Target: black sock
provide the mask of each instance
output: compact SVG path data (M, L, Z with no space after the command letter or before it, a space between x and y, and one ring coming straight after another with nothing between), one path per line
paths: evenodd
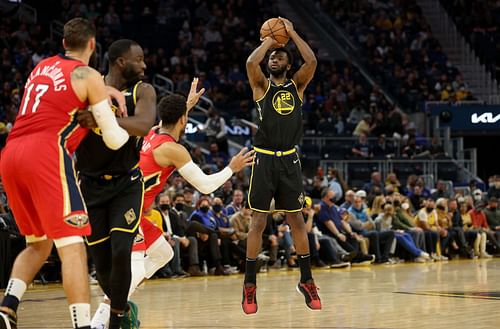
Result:
M298 255L298 263L300 268L301 276L300 281L301 283L305 283L308 281L312 280L311 265L311 259L310 254L305 254L307 255Z
M120 329L121 321L124 315L124 313L116 313L112 311L110 317L109 329Z
M77 329L91 329L91 326L85 326L83 327L77 327Z
M18 307L20 302L18 298L16 296L12 295L5 295L1 305L8 308L14 310L12 311L17 312Z
M244 284L249 283L256 284L256 271L257 259L254 259L246 258L246 266Z

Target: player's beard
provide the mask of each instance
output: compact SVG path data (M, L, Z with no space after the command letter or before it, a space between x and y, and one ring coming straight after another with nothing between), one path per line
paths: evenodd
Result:
M122 72L123 79L124 78L129 84L133 84L137 82L141 79L140 75L136 72L134 70L133 66L129 64L126 64Z
M91 55L89 59L89 63L88 66L97 70L98 70L97 52L94 50Z
M277 69L273 69L269 66L268 65L267 69L269 73L275 77L279 77L286 76L287 69L286 66L278 67Z

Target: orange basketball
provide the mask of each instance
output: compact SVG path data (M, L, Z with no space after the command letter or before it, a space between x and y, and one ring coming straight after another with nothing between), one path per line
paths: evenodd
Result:
M285 45L289 41L289 37L286 30L285 25L280 18L271 18L264 22L260 30L260 35L262 39L266 37L271 37L279 43Z

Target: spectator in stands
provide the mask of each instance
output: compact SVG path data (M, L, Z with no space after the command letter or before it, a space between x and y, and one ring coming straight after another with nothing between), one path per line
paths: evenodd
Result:
M396 198L393 202L395 212L392 223L393 229L405 231L405 232L410 234L417 247L431 254L426 247L425 240L425 234L422 228L415 226L413 218L409 212L410 205L405 199L402 204L400 198ZM436 242L438 237L436 236Z
M431 197L435 200L439 199L440 198L447 198L447 199L451 198L451 194L450 191L447 190L445 182L442 180L438 180L436 184L436 189L431 195Z
M391 247L394 240L394 232L388 231L379 232L375 230L375 222L367 215L363 205L363 200L360 196L355 196L353 205L348 209L349 213L353 215L349 223L353 231L369 239L370 241L370 252L376 256L376 262L381 263L387 263L389 259Z
M370 114L366 114L361 121L359 121L354 130L352 135L355 136L360 136L361 133L365 133L366 135L370 135L373 129L374 129L373 120L372 116Z
M381 173L378 171L373 171L371 175L371 181L363 186L363 190L367 192L369 196L370 195L375 195L375 189L377 188L378 191L383 191L384 189L384 185L383 185Z
M409 199L414 209L420 209L422 205L423 200L425 200L425 199L422 193L422 189L419 185L415 185L413 191L409 196Z
M411 254L416 262L425 262L430 260L430 255L416 246L410 234L406 233L402 230L393 230L393 223L395 215L394 211L394 207L390 204L386 204L384 207L383 212L379 214L375 220L375 225L378 232L391 232L393 233L398 245L404 249Z
M373 153L374 157L380 159L394 157L395 155L395 148L386 140L386 136L385 134L381 134L379 135L378 136L377 142L373 147Z
M222 187L217 190L214 194L214 195L222 199L223 204L228 204L231 202L234 191L233 190L233 185L231 181L232 180L227 180L222 186ZM227 209L225 209L225 213L227 213Z
M475 257L473 248L469 245L469 241L475 242L478 236L477 232L473 230L464 231L464 225L458 204L456 199L450 199L448 203L448 209L451 219L451 227L448 229L453 232L453 235L459 246L461 254L468 257L472 259Z
M170 207L170 199L167 193L162 193L159 198L159 206L162 213L166 229L166 230L175 241L176 245L181 252L176 254L174 248L174 257L171 263L169 264L173 274L181 274L180 269L182 269L181 255L187 253L188 257L188 274L192 276L204 276L205 274L199 270L198 243L196 238L192 236L187 236L188 223L186 219L186 216L182 209L184 196L182 194L178 194L173 198L175 207Z
M205 155L204 155L200 146L196 146L191 153L192 158L194 163L195 163L201 168L203 168L206 163L207 163Z
M252 210L248 206L247 202L244 203L237 212L234 213L230 218L231 227L235 230L235 234L237 238L236 243L237 247L242 250L246 251L247 236L250 226ZM243 257L239 260L240 266L240 273L244 273L245 269L245 264L246 258L243 253Z
M347 188L347 186L345 182L339 174L338 170L334 168L329 168L328 171L328 187L334 191L335 195L335 202L339 202L343 197L343 191L346 186Z
M471 208L465 201L460 204L460 213L463 224L463 228L467 239L470 241L470 232L474 232L476 234L476 238L473 243L474 252L477 257L484 258L491 258L492 256L487 253L486 248L488 237L484 230L474 228L471 213Z
M418 212L415 218L416 225L424 230L425 234L427 250L431 252L431 258L437 261L445 261L449 258L443 255L442 256L443 249L439 254L437 251L437 244L439 240L448 237L448 231L440 227L438 221L438 215L435 208L435 202L432 198L428 198L428 199L424 201L423 206Z
M484 211L488 224L490 228L494 233L497 241L498 242L500 243L500 211L498 208L498 202L496 197L492 197L488 199L488 204Z
M475 206L477 207L471 209L469 213L471 218L473 228L482 232L486 233L488 240L492 246L493 252L495 254L500 254L500 242L499 235L494 233L496 232L491 229L489 225L484 211L485 204L486 203L482 202Z
M226 124L224 118L220 116L218 110L213 107L211 107L208 112L208 118L204 124L204 130L206 134L208 143L211 144L216 143L219 151L226 154L228 153L228 145L226 131Z
M183 210L188 218L189 218L195 209L194 204L194 190L191 188L186 187L183 189L184 205Z
M228 162L228 157L227 153L224 152L220 150L219 151L219 147L217 143L211 143L209 147L210 153L207 158L207 163L214 166L214 170L221 170Z
M349 208L350 208L354 200L355 194L356 193L352 190L348 190L345 195L345 199L344 203L342 203L340 207L347 210Z
M493 184L490 184L487 194L488 199L489 199L493 197L498 198L496 199L500 198L500 175L495 175L494 177Z
M231 203L226 206L226 211L228 216L230 217L234 214L242 209L243 205L243 199L244 195L242 190L236 189L235 188L232 195L232 199Z
M402 192L401 189L401 184L397 177L396 173L392 172L390 172L389 174L388 172L385 182L385 186L391 185L393 187L393 191L396 193L398 193Z
M214 268L214 275L228 275L229 273L222 265L222 260L221 251L219 247L217 230L218 228L216 220L210 216L209 212L211 206L210 199L202 196L198 201L196 209L192 214L190 218L190 222L197 222L202 225L190 225L189 230L190 234L196 236L198 243L198 253L201 258L207 261L209 268Z
M316 224L319 230L324 234L335 238L342 248L348 252L353 252L357 255L353 260L354 263L373 262L376 257L363 254L360 249L358 241L358 235L353 232L348 222L342 220L338 210L333 203L334 197L334 192L329 189L323 189L320 205L321 207L318 215Z
M373 157L373 154L370 146L367 139L367 135L364 131L359 134L358 142L355 143L352 148L352 155L355 157L366 159Z

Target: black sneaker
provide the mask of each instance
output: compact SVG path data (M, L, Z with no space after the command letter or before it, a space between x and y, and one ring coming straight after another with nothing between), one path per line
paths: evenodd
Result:
M1 306L0 307L0 329L17 329L17 317L16 312L15 312L9 308Z

